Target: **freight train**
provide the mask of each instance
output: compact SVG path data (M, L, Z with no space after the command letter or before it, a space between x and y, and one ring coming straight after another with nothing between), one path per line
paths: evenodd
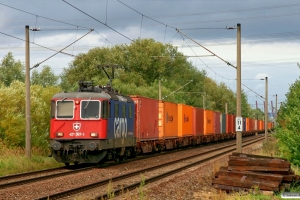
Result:
M139 96L126 96L112 90L111 86L101 87L94 86L92 82L84 81L80 81L78 92L62 92L54 95L51 100L50 143L51 155L59 162L65 163L67 166L71 163L100 163L106 160L115 160L116 162L142 154L149 153L212 142L226 139L235 138L235 116L231 114L226 114L182 104L178 104ZM245 118L243 120L243 136L249 135L264 131L264 122L260 120ZM269 121L268 128L272 128L273 124Z

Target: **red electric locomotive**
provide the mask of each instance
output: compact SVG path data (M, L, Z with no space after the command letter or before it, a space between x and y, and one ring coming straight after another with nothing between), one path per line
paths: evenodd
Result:
M67 93L65 92L59 93L54 95L51 101L50 146L52 151L52 155L58 162L62 162L68 165L71 163L98 163L105 159L113 159L117 161L126 157L130 157L135 156L135 149L136 143L134 135L134 118L135 108L133 100L130 97L119 94L111 90L111 87L104 87L102 88L93 86L92 82L81 81L79 84L79 91Z

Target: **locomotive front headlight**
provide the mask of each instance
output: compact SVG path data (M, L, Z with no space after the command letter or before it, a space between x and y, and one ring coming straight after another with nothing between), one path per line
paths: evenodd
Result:
M56 137L63 137L64 135L64 133L62 132L57 132L56 135Z
M94 138L97 138L98 137L98 133L93 132L89 134L91 135L90 136Z

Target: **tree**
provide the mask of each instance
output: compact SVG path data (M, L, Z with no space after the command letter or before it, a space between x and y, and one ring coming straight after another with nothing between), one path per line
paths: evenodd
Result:
M300 111L299 107L300 103L300 81L299 79L289 87L289 91L286 95L286 101L282 103L277 116L276 123L277 124L276 129L276 133L275 135L278 139L279 146L282 156L286 157L293 163L300 166L300 133L299 129L300 125Z
M40 85L44 87L49 86L55 86L59 83L58 82L59 77L55 75L50 66L44 65L42 71L40 72L39 73L37 69L34 69L31 76L31 84L34 85Z
M160 79L162 90L162 97L168 97L164 100L181 103L199 107L203 107L202 102L202 98L204 91L206 95L208 109L225 112L225 103L234 102L229 104L229 111L235 111L235 96L233 92L223 84L218 84L206 76L206 72L198 70L177 48L169 44L163 44L152 39L138 39L130 44L120 45L109 47L94 48L87 53L78 55L70 64L69 67L64 69L61 75L61 82L60 86L66 91L73 91L77 89L78 81L83 80L92 80L98 85L106 85L108 79L105 74L99 66L112 65L118 66L115 70L115 78L113 82L113 87L118 90L126 94L135 94L158 99L158 83ZM187 85L185 84L193 80L193 81ZM245 98L245 102L247 105L247 99Z
M1 101L0 112L0 117L1 119L0 124L1 138L7 146L16 146L25 147L25 89L25 83L17 81L13 81L9 86L2 86L0 96ZM43 147L46 149L48 146L50 117L49 112L50 104L50 100L53 95L61 90L60 88L56 87L49 86L43 87L39 85L32 85L31 88L31 130L32 146L39 147Z
M0 66L0 81L5 84L3 85L9 86L13 81L17 80L23 82L25 81L25 68L21 63L20 61L16 61L13 56L11 52L9 52L3 59Z

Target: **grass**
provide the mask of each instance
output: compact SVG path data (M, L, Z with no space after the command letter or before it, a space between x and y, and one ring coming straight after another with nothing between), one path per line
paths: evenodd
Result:
M32 149L31 158L26 157L25 154L25 149L17 147L11 148L10 148L5 145L0 141L0 176L3 176L12 174L21 173L38 170L53 168L61 166L63 166L63 164L56 162L51 156L51 158L46 155L50 155L51 154L46 151L41 149L35 148Z

